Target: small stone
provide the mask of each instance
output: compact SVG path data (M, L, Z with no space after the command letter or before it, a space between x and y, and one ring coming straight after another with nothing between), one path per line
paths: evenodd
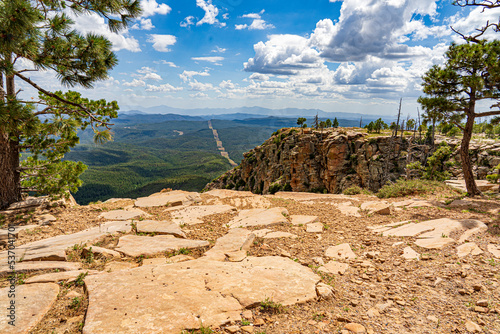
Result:
M397 304L401 306L405 306L407 304L403 301L399 300L397 300L396 303Z
M345 330L346 329L353 333L365 333L366 331L365 327L357 323L349 323L344 326Z
M372 259L374 259L377 255L381 254L379 252L371 251L372 252L367 252L366 254L367 258Z
M476 284L472 286L474 290L475 291L479 292L480 290L481 292L482 286L480 285Z
M479 306L475 306L474 309L475 312L482 313L488 313L489 309L488 311L488 308Z
M81 294L75 291L69 291L66 295L65 297L69 299L71 299L81 297Z
M370 308L367 312L368 317L372 318L375 317L380 316L380 315L379 311L375 308Z
M403 251L403 255L402 255L406 260L417 259L418 261L420 254L415 251L410 247L408 245Z
M458 292L460 295L466 295L467 294L467 290L463 289L459 289Z
M226 253L225 254L230 262L240 262L247 258L247 251L243 250L239 250L239 251L230 252Z
M57 220L53 215L49 214L46 214L39 216L38 219L39 224L43 226L49 226L54 224L51 224Z
M476 305L479 306L484 307L488 307L488 300L480 300L476 302Z
M245 319L249 320L253 319L253 314L251 310L244 310L246 311L242 312L242 317Z
M350 302L352 306L357 307L355 306L359 305L359 301L357 300L351 300L351 302Z
M324 283L321 283L321 282L317 284L316 289L317 295L321 298L327 300L333 298L334 294L334 292L332 287Z
M325 263L323 259L324 258L319 257L315 257L311 259L318 265L323 266Z
M427 318L430 322L431 321L435 323L438 323L439 321L440 320L436 317L431 315L432 316L428 316Z
M482 331L481 327L477 324L469 320L469 321L466 322L465 325L467 331L474 333L482 332Z
M239 330L239 326L234 325L232 326L225 327L225 331L226 330L230 333L237 333Z
M313 233L319 233L323 232L323 224L318 222L319 223L315 223L307 224L306 227L306 232Z
M260 326L265 325L265 321L261 318L257 318L254 322L254 324L253 322L254 326Z
M253 326L241 326L241 330L246 333L253 333Z

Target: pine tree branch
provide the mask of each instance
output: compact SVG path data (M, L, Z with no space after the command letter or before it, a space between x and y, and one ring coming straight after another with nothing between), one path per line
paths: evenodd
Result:
M489 116L500 115L500 110L495 111L486 112L478 113L474 113L474 116L477 117L484 117Z
M67 100L61 97L42 88L28 78L27 78L19 73L15 73L15 75L35 88L41 92L63 103L71 105L78 108L88 115L94 122L99 123L103 126L104 126L108 129L110 129L110 125L114 125L100 120L95 117L91 111L90 111L84 106L80 104L73 102ZM94 128L92 124L91 124L93 129Z

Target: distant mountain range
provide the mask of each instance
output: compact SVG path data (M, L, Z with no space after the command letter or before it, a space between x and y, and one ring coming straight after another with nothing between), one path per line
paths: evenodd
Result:
M167 106L156 106L154 107L126 107L119 113L128 115L133 114L143 115L158 114L167 114L172 115L172 120L205 120L212 119L235 120L241 120L251 118L260 118L264 116L284 117L291 118L304 117L308 118L313 117L317 114L320 118L335 118L349 120L359 120L361 119L369 121L381 118L387 121L391 121L396 117L392 117L385 115L368 115L359 113L337 112L328 112L318 109L305 109L295 108L273 109L258 107L220 108L212 108L190 109L175 108Z

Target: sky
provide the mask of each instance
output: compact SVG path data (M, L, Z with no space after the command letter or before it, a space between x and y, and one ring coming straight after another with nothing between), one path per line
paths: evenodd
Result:
M111 71L108 80L96 83L94 89L74 89L93 99L117 100L122 109L134 109L163 105L179 108L232 108L246 106L259 106L273 109L288 108L317 108L329 112L354 112L368 114L392 115L397 112L399 99L403 98L403 112L414 114L418 105L416 101L421 94L421 77L432 65L444 63L443 54L452 41L461 43L461 38L451 30L450 26L465 34L483 26L487 20L499 22L500 9L483 10L452 6L452 0L433 1L429 0L265 0L141 0L143 15L117 35L108 30L104 19L94 15L73 16L75 28L83 33L97 33L106 36L112 44L120 63ZM61 89L50 73L36 73L31 76L51 90ZM486 36L490 39L498 38L500 33L489 32Z

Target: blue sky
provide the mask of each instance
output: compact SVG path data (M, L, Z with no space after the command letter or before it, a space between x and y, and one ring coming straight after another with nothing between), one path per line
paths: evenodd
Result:
M416 100L420 94L420 77L431 65L443 63L443 54L450 42L461 40L449 29L450 25L466 34L484 24L488 20L498 20L499 10L462 9L451 5L452 0L435 1L429 0L289 0L285 1L237 0L141 0L144 12L127 30L115 35L107 30L104 20L95 16L74 16L76 29L84 33L96 32L107 36L113 43L120 64L111 71L108 81L97 83L94 90L81 90L87 97L117 100L123 109L163 105L184 108L259 106L278 109L287 107L318 108L328 111L359 112L370 114L394 114L401 96L406 110L412 113L417 109ZM48 73L40 73L41 79L52 89L58 88ZM487 36L492 39L497 35L492 32Z

